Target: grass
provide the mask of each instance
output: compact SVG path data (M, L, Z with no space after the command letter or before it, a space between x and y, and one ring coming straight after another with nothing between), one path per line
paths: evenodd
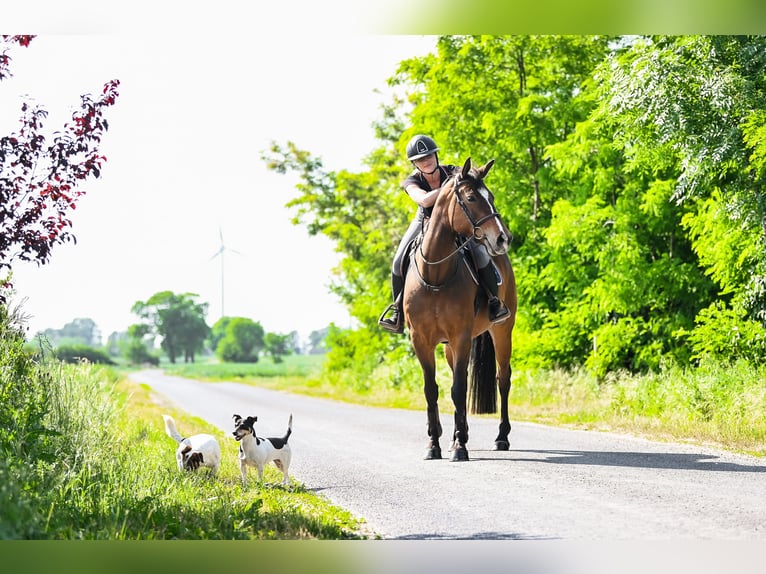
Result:
M310 492L299 481L289 488L280 486L281 473L271 465L265 468L262 485L251 475L247 487L242 488L237 461L237 442L221 440L222 462L218 475L212 478L206 468L194 473L178 473L174 457L175 445L165 434L161 414L171 414L186 435L201 432L220 435L220 431L201 420L190 417L181 411L159 405L147 387L123 380L120 384L120 391L126 398L129 414L124 421L124 438L121 442L128 460L143 456L149 460L150 471L138 468L125 477L124 485L132 485L134 507L139 520L127 522L135 527L129 537L148 536L163 539L339 539L360 538L362 525L349 514ZM145 454L146 444L151 446L150 453Z
M276 468L266 467L263 484L252 477L243 488L237 465L237 443L220 440L224 460L217 476L210 476L206 469L193 473L177 471L174 454L176 444L165 434L161 414L170 413L185 433L204 432L221 433L202 421L158 404L148 389L115 375L114 371L86 364L68 366L51 360L42 366L22 361L11 370L2 365L3 418L6 422L2 436L3 457L0 461L0 539L111 540L231 540L354 539L365 538L364 525L353 516L306 489L299 481L289 488L280 486L281 474ZM15 371L23 376L14 380Z
M658 373L639 375L613 373L603 380L584 370L514 371L509 409L512 421L528 421L584 429L623 432L655 439L703 444L758 456L766 456L766 367L741 363L730 365L704 363L694 368L665 367ZM313 396L382 407L425 410L425 402L420 386L421 376L419 368L402 360L398 365L380 364L370 376L361 377L352 372L321 372L321 358L309 358L310 367L303 363L304 375L287 376L299 366L289 364L299 357L288 357L283 365L285 375L260 376L258 369L272 369L275 365L257 364L250 373L241 368L236 379L230 377L230 367L223 365L200 364L168 369L171 373L209 381L229 380ZM444 361L440 361L436 380L441 381L439 408L442 413L454 412L447 385L451 375Z

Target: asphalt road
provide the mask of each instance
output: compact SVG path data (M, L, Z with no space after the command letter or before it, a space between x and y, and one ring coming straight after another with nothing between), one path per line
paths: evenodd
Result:
M366 521L370 530L384 539L637 541L766 540L766 461L696 446L655 442L617 434L571 430L513 421L510 452L491 451L499 420L494 417L470 417L469 462L423 461L426 441L426 412L371 408L256 388L236 383L204 383L165 375L152 369L129 375L134 381L144 383L182 409L222 429L223 440L232 440L232 413L258 416L257 431L260 436L282 436L290 413L293 417L291 477ZM451 413L442 413L444 455L453 426ZM237 460L223 460L222 464L237 465Z

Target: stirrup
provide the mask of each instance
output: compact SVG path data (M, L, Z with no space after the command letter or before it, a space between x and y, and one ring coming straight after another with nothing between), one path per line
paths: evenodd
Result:
M510 315L510 311L506 305L497 297L498 307L497 312L493 318L490 313L489 319L492 324L498 324L504 322ZM491 307L491 300L488 307Z
M379 326L388 331L398 334L403 334L402 313L398 313L399 322L395 322L391 319L385 317L391 310L398 311L396 303L389 305L380 317L378 321Z

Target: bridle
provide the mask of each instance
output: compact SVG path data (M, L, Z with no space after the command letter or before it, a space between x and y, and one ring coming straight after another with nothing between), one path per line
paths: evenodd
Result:
M460 188L461 183L460 174L453 175L454 181L453 188L459 206L468 220L471 224L473 228L473 233L457 246L455 250L442 259L435 261L429 261L425 256L422 250L422 242L420 242L419 248L419 252L423 262L428 265L437 265L446 261L462 250L468 242L474 239L481 242L484 238L485 234L481 228L482 224L491 219L496 218L500 219L500 215L494 208L491 202L488 201L493 210L490 214L484 216L476 221L470 212L463 198Z
M490 201L487 201L493 210L492 212L477 221L475 221L463 199L460 188L460 176L458 173L455 178L454 190L458 203L466 217L473 227L473 231L472 238L480 241L484 239L485 235L480 226L487 221L494 218L500 219L500 214L494 210L494 207Z

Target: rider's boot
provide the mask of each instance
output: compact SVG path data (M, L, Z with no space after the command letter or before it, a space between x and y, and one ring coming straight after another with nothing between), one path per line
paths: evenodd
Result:
M404 332L404 326L402 304L402 294L404 286L404 281L402 277L392 273L391 281L392 285L393 303L387 307L381 316L378 322L380 326L384 329L394 333L401 334ZM393 309L390 319L385 317L387 313Z
M500 323L506 320L510 316L510 312L506 305L498 298L498 284L493 264L490 262L487 266L478 269L479 281L486 292L488 297L488 312L490 323Z

